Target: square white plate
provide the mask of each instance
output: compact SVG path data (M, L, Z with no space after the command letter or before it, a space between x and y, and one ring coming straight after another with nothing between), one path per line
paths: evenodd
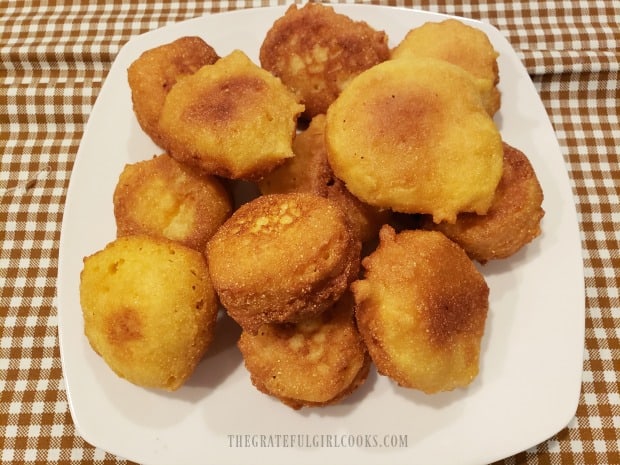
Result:
M529 155L545 193L543 234L515 256L481 267L490 287L490 311L483 343L480 376L466 389L431 396L398 387L372 371L366 384L340 405L295 411L253 389L235 344L239 332L227 319L220 325L215 343L188 384L172 394L142 389L116 377L90 347L84 335L79 298L79 277L83 259L115 238L112 194L123 165L145 159L161 152L141 131L133 114L126 74L127 66L145 50L186 35L201 35L222 57L238 47L258 64L258 51L266 32L286 7L272 7L212 15L168 26L131 39L118 54L91 113L77 156L67 196L60 247L57 305L61 356L70 408L78 432L90 443L116 455L147 464L313 464L483 464L517 453L550 437L565 426L576 412L580 390L584 336L584 286L580 239L575 207L565 164L548 117L529 76L507 40L492 26L469 20L463 21L486 32L499 54L502 107L496 118L504 140ZM394 47L410 29L425 22L442 20L448 17L415 10L365 5L338 5L336 10L387 32Z

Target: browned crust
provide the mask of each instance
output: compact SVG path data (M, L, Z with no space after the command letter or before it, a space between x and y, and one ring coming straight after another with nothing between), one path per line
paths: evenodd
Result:
M276 78L255 64L241 50L235 50L214 64L203 67L191 76L176 84L166 97L159 120L160 138L164 147L172 157L208 173L232 179L257 180L288 158L293 156L291 145L295 131L297 118L303 109L291 91Z
M295 324L277 324L263 325L255 336L243 331L238 343L253 384L260 391L277 398L285 404L295 409L333 404L348 396L364 382L369 372L370 360L353 318L352 297L347 293L338 303L318 316L307 319Z
M436 224L429 220L425 222L424 227L438 230L463 247L470 257L482 263L495 259L508 258L541 234L540 223L545 213L542 207L544 197L543 192L533 167L524 153L504 142L504 160L502 176L498 185L492 205L486 215L480 215L465 213L459 215L455 224L440 223Z
M484 279L460 247L438 232L426 231L404 231L398 234L389 226L384 226L380 233L381 241L376 251L363 260L365 271L364 278L353 283L351 287L356 300L356 317L359 329L379 373L388 376L402 386L419 389L429 393L448 390L467 385L477 375L480 346L487 314L489 289Z
M114 212L118 236L145 234L170 239L202 252L208 240L232 212L232 202L230 196L222 182L215 177L201 174L190 168L179 163L165 153L147 160L126 165L121 173L113 195Z
M85 258L80 277L80 299L84 320L84 332L93 348L117 375L139 386L175 390L181 386L193 372L212 341L218 309L216 295L211 283L205 259L201 253L174 242L143 235L118 238L99 251Z
M341 296L358 272L361 246L351 231L348 223L339 207L327 199L307 193L264 195L240 207L209 241L206 252L215 287L223 305L232 317L247 331L255 333L261 324L275 322L294 322L308 316L317 314L331 305Z
M499 110L501 102L501 95L497 87L500 79L497 61L498 54L486 34L481 30L454 19L449 19L439 22L428 22L411 30L392 52L392 57L397 59L412 57L431 57L440 59L459 66L477 78L481 87L481 95L488 114L493 115Z
M127 72L128 81L131 91L134 112L140 125L146 134L150 136L157 145L162 146L162 140L159 133L158 124L160 114L167 94L179 79L192 74L204 65L211 64L217 61L219 57L213 48L199 37L189 36L180 38L172 42L147 50L130 65Z
M398 59L384 62L359 75L329 108L326 126L326 143L329 162L336 176L344 181L348 190L361 200L371 205L403 213L429 213L438 221L455 221L458 213L468 211L483 213L488 210L501 175L502 163L501 136L495 124L483 107L476 84L469 74L457 66L438 59L421 58L414 60Z
M307 128L296 136L293 142L293 150L296 156L286 161L282 165L264 177L259 183L260 190L263 194L296 192L306 192L326 197L338 204L345 214L352 227L353 231L363 244L376 239L380 227L390 219L392 213L387 209L380 209L369 205L361 201L348 191L344 183L335 176L328 162L325 141L325 115L321 114L314 117Z
M261 45L260 54L261 65L278 77L299 95L306 107L305 116L311 118L318 114L325 113L328 107L352 78L366 69L389 58L389 52L386 33L375 30L365 22L355 21L345 15L337 14L332 7L310 2L301 8L291 4L284 16L275 21Z

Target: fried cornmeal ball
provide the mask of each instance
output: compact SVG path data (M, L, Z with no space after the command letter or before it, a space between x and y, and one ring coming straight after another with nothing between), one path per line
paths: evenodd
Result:
M441 59L459 66L473 75L482 95L485 107L490 115L494 115L500 106L501 95L497 87L499 80L499 71L497 61L498 53L494 48L486 34L481 30L454 19L450 19L440 22L428 22L419 27L410 30L403 40L393 49L391 55L394 59L406 57L428 57Z
M166 96L174 84L182 78L192 74L204 65L211 64L217 61L218 56L214 49L199 37L187 36L146 51L130 64L128 71L128 81L130 88L134 112L140 125L146 134L150 136L156 144L161 145L159 134L158 122Z
M263 324L255 335L243 331L238 342L247 369L256 388L262 392L275 397L285 404L295 409L332 404L349 395L365 381L369 372L370 360L353 318L353 302L350 293L346 293L333 307L318 315L308 318L296 323L274 324Z
M327 153L325 145L325 115L321 114L314 117L307 129L297 135L293 142L294 157L290 159L263 178L258 184L262 194L298 192L307 192L329 198L339 205L345 213L357 237L364 243L376 237L381 226L390 219L390 210L382 210L364 203L351 194L346 188L343 182L335 177L327 160Z
M232 211L232 202L229 194L219 179L213 176L203 175L188 167L181 164L165 153L151 159L126 165L121 173L113 195L114 212L118 236L145 234L170 239L203 252L207 241L230 215Z
M532 166L526 155L522 152L504 142L504 155L503 174L496 191L494 200L488 212L484 215L465 213L458 215L456 223L452 224L443 223L435 224L428 219L423 227L439 230L463 248L471 258L483 263L493 259L507 258L515 253L541 233L540 223L544 215L542 204L544 198L542 189Z
M145 236L126 236L114 240L103 249L85 258L80 281L80 298L84 320L84 331L92 347L117 375L139 386L175 391L186 381L202 358L212 339L218 309L216 296L211 283L205 259L200 252L171 241Z
M293 156L291 145L296 127L297 117L303 110L292 92L276 77L256 65L241 51L236 50L211 65L206 65L192 75L177 83L167 95L159 122L159 126L164 148L176 159L197 167L208 173L234 179L256 180L288 158Z
M263 323L295 322L323 311L339 299L358 272L361 247L339 207L326 198L306 193L263 195L243 205L224 223L207 244L206 254L214 285L222 304L234 320L245 330L254 334Z
M489 289L483 277L460 247L437 231L407 230L396 234L390 226L384 226L380 232L380 244L374 252L363 260L364 278L351 285L356 300L356 317L359 329L379 373L392 379L400 385L430 393L450 390L468 385L478 375L480 346L487 314Z
M347 189L362 201L380 208L389 208L400 213L429 213L435 221L455 222L457 213L468 211L484 214L490 206L502 172L502 142L498 129L483 107L476 86L468 73L455 65L436 59L421 58L413 60L390 60L375 66L356 77L327 111L326 140L329 162L336 176L345 182Z
M275 21L272 27L267 33L260 50L260 62L263 67L282 79L285 84L295 91L305 105L305 116L309 119L318 114L325 113L330 105L352 78L361 72L389 58L390 53L385 33L374 29L365 22L353 20L345 15L337 14L331 7L311 2L299 9L295 4L290 6L282 17Z

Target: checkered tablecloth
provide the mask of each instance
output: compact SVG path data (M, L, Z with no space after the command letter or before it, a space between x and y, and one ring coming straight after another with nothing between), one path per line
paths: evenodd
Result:
M68 408L59 357L55 300L60 228L67 188L78 146L90 111L113 60L123 44L137 34L179 21L219 11L277 4L265 1L223 1L178 2L121 0L37 2L6 0L0 2L0 223L0 463L121 463L120 459L89 445L77 435ZM425 1L389 1L389 3L479 19L493 24L507 37L527 67L550 116L569 171L580 223L585 271L587 317L585 355L581 397L576 416L565 429L547 441L502 462L508 464L619 464L620 392L620 310L619 297L620 175L619 156L620 138L618 86L620 13L618 1L493 0Z

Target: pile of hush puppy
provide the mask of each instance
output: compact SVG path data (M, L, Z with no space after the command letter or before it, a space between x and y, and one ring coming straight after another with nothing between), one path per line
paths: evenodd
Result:
M144 52L127 70L135 115L143 131L163 150L159 155L124 167L112 196L118 237L103 249L84 259L80 290L86 335L91 345L117 375L139 386L176 390L193 374L213 338L219 313L226 314L242 328L238 346L254 387L293 408L331 404L349 395L366 380L371 365L399 385L433 393L467 386L478 375L480 346L489 304L487 282L474 264L509 257L540 234L543 193L527 156L502 140L492 118L501 106L496 52L483 32L453 19L414 28L395 48L389 49L387 35L320 4L292 5L271 27L261 45L259 66L238 49L223 57L199 37L184 37ZM250 182L260 194L241 202L234 194L238 186Z

